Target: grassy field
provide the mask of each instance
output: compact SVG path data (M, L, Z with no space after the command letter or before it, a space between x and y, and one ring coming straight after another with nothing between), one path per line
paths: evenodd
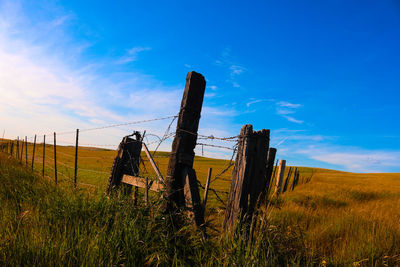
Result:
M260 215L255 241L250 244L240 237L224 236L219 232L224 211L224 204L211 192L207 209L207 218L210 229L208 238L204 238L201 233L188 226L177 235L171 236L165 231L167 220L157 210L159 197L152 194L153 208L147 208L142 205L133 208L129 199L108 199L103 196L115 151L92 148L80 148L78 179L80 191L72 191L73 163L74 147L57 147L61 185L54 187L52 166L53 150L50 145L46 149L46 179L23 170L27 168L2 154L0 172L3 186L0 191L2 220L0 232L0 266L8 262L18 265L26 256L29 263L44 264L43 258L53 265L66 264L88 265L93 264L116 265L127 263L136 264L148 264L183 265L192 264L215 265L227 265L235 263L239 265L319 265L394 266L400 264L400 174L357 174L323 169L299 168L303 178L313 175L310 183L301 183L293 191L271 199L270 205L264 207ZM228 161L196 157L194 166L199 180L204 185L208 168L213 167L213 177L227 167ZM229 188L230 170L211 185L225 202ZM165 176L168 154L161 152L154 158ZM41 173L41 146L37 146L35 168ZM149 177L152 169L147 162L146 167ZM31 155L31 146L27 154Z

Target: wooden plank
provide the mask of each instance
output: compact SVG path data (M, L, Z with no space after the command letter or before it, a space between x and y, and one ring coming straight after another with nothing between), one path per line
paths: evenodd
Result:
M136 186L142 188L146 188L146 178L139 177L127 175L123 175L122 181L120 182L134 186ZM152 191L158 192L164 190L164 185L157 181L149 181L148 184L148 189Z
M146 144L145 143L141 143L143 144L143 147L147 156L148 157L151 164L157 175L158 179L162 182L164 182L164 179L160 172L149 151Z

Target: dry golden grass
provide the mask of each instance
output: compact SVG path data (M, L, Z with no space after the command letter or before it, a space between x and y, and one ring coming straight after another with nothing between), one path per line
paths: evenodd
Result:
M309 252L328 264L341 265L355 264L367 265L400 264L400 213L399 209L400 199L400 173L384 174L360 174L321 169L301 168L300 172L303 179L314 173L311 182L304 184L300 178L300 183L293 192L287 192L278 199L274 198L267 210L270 214L269 218L272 223L284 231L298 235ZM83 189L89 189L98 193L103 193L106 189L108 177L116 151L94 148L80 147L78 165L78 186ZM59 146L57 150L59 176L60 186L73 186L74 147ZM213 168L213 177L227 167L228 161L200 157L196 157L194 165L199 181L204 185L207 175L208 168ZM224 210L224 205L218 201L214 193L210 192L207 208L208 219L213 219L215 225L220 225ZM230 183L231 169L210 185L217 191L222 200L226 201ZM50 179L54 179L53 162L53 146L46 146L46 176ZM164 176L168 162L168 152L158 152L154 158ZM42 146L38 144L36 152L35 168L41 172L42 152ZM148 161L146 162L147 176L156 177ZM32 154L32 147L28 146L28 155Z

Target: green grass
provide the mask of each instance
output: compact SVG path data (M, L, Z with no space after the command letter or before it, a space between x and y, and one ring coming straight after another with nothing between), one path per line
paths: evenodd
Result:
M29 266L88 265L103 265L107 266L122 265L134 266L141 265L187 266L194 265L292 265L305 264L314 260L301 248L301 244L296 235L282 234L277 228L270 228L264 215L259 215L258 229L252 242L247 242L245 236L225 236L208 228L208 237L188 223L179 231L175 230L169 217L161 211L160 198L154 196L149 207L143 205L133 206L131 199L121 196L109 199L102 194L88 194L88 191L83 189L75 191L63 186L56 187L53 183L28 170L14 160L0 153L0 179L2 183L0 190L0 215L2 219L0 225L0 266L16 266L25 265Z
M133 208L131 200L122 197L107 199L104 195L108 177L115 151L102 149L79 147L78 191L73 191L73 147L57 147L59 166L59 185L55 188L52 166L53 148L49 145L46 149L46 177L42 179L14 161L1 156L1 181L5 186L0 189L1 206L1 264L18 265L25 261L34 265L44 265L48 262L57 265L141 265L146 264L179 265L326 265L396 266L400 264L400 174L360 174L313 168L299 167L301 181L294 191L289 191L278 198L272 198L268 207L262 207L254 237L249 244L244 236L223 236L221 229L225 207L211 191L207 205L206 216L208 237L204 238L201 233L188 224L180 232L172 234L171 226L163 214L159 212L159 195L151 194L152 207L148 208L139 202L139 206ZM200 182L204 185L209 167L213 167L213 177L227 167L228 161L195 157L194 167ZM231 169L211 184L225 203L229 192ZM158 152L155 159L164 177L168 161L168 152ZM36 152L35 169L41 171L41 145ZM154 177L150 164L146 161L147 176ZM309 184L304 179L314 174ZM27 153L31 155L31 145Z

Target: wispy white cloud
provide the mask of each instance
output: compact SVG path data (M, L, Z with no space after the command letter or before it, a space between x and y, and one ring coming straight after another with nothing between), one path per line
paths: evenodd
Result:
M265 99L256 99L258 100L253 100L246 103L246 106L249 107L254 104L266 101Z
M134 47L128 50L127 49L127 54L125 55L117 61L117 64L124 64L132 62L137 61L138 55L138 54L142 52L151 50L151 48L149 47L145 47L137 46L139 47Z
M172 115L178 113L184 87L184 75L180 84L166 86L153 77L136 71L121 73L108 72L106 76L99 69L116 61L104 59L88 62L81 59L87 45L68 36L68 29L74 14L55 13L53 18L35 23L27 23L31 19L26 17L22 6L10 1L0 3L0 94L0 122L8 138L20 136L73 130L123 122L141 120ZM162 136L170 121L160 121L156 122L83 133L80 139L82 143L107 144L118 144L122 137L134 130L142 130ZM226 116L234 112L223 107L209 107L205 101L203 109L200 132L204 129L210 129L217 123L221 131L230 127ZM138 53L149 50L149 47L135 47L126 52L127 61L136 59ZM60 139L66 142L73 142L74 135L67 135ZM170 150L170 143L166 142L160 149ZM48 38L55 34L57 38Z
M234 61L232 56L231 55L231 49L229 48L225 48L221 54L221 57L217 60L214 61L215 65L223 67L227 69L228 75L229 76L227 80L225 80L233 86L233 87L237 88L241 87L238 81L237 80L238 77L247 71L247 68L240 64Z
M304 121L293 118L295 117L284 115L281 116L285 118L288 120L288 121L299 124L302 124Z
M380 150L368 150L359 148L338 146L326 146L320 147L314 146L310 146L306 149L294 151L294 153L305 155L315 160L338 166L352 172L382 172L391 167L398 167L400 160L400 152Z
M300 104L295 104L288 102L284 101L280 101L276 103L278 104L277 105L281 107L293 108L295 109L303 106Z
M291 122L299 124L301 124L305 121L297 119L292 116L289 116L289 114L293 114L296 113L298 108L302 107L302 105L300 104L295 104L285 101L277 101L276 104L277 108L276 109L276 114L279 115L284 118Z

